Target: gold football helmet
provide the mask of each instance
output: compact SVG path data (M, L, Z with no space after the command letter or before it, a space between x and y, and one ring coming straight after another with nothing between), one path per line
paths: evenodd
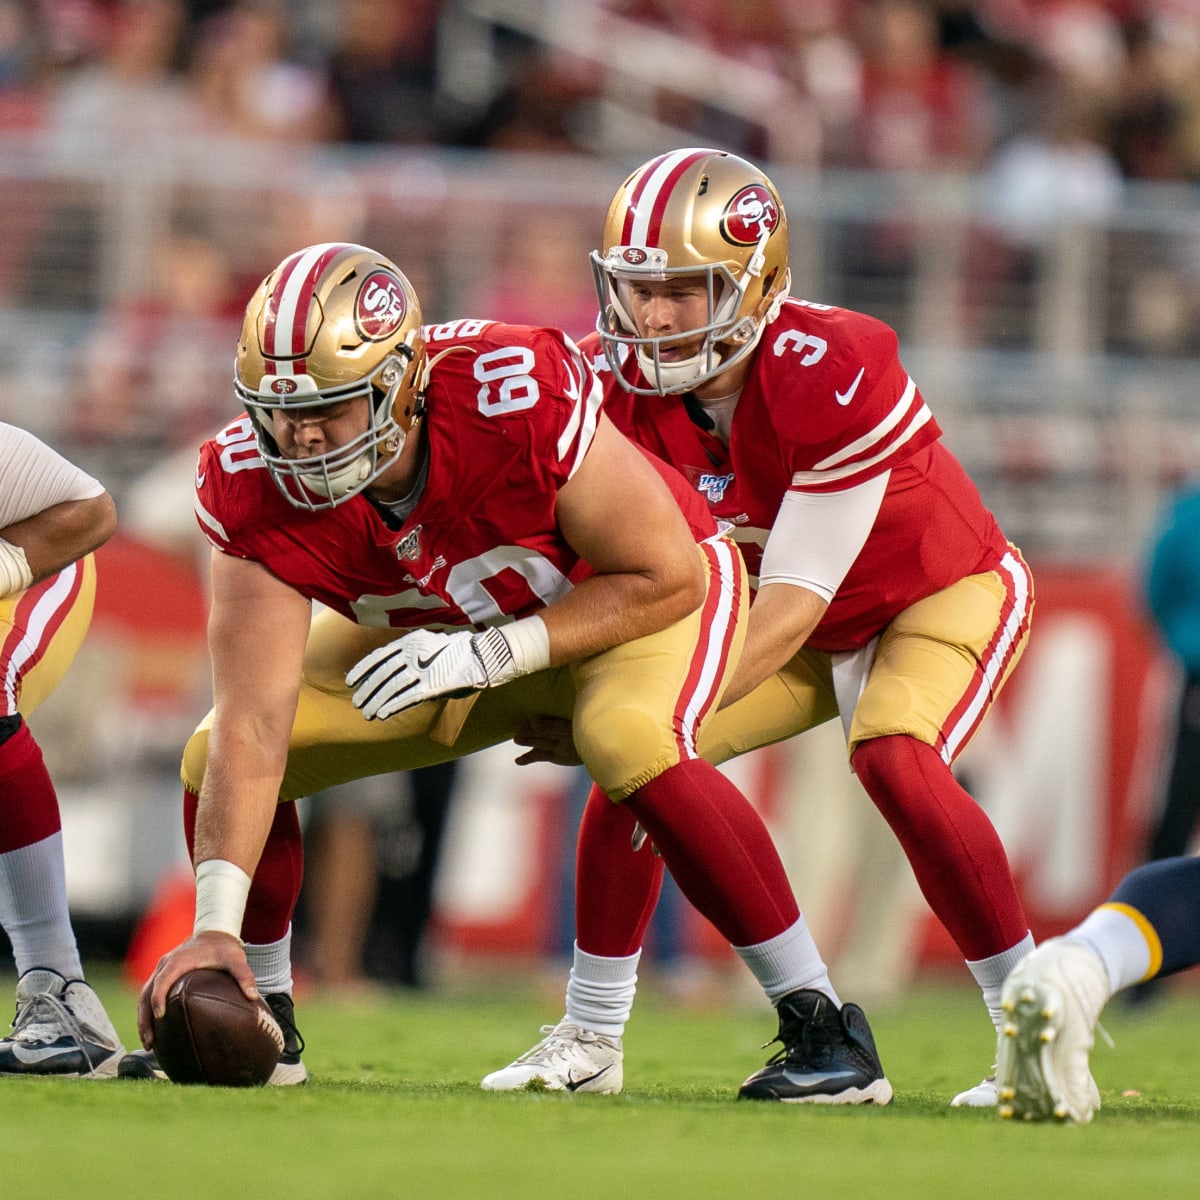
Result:
M767 324L776 318L790 287L786 215L775 187L763 173L744 159L715 149L687 148L660 155L636 169L616 193L605 218L603 248L591 255L600 312L596 326L610 364L623 387L638 394L667 394L689 391L749 355ZM708 291L708 317L705 326L667 338L639 336L630 312L629 289L636 280L663 280L679 275L704 277ZM660 352L666 345L703 335L699 352L682 362L664 361ZM635 386L623 377L618 367L633 348L650 387Z
M385 257L359 244L329 243L310 246L288 256L261 284L247 306L237 351L234 386L253 423L262 457L281 492L294 506L311 510L331 508L365 489L395 459L417 414L426 355L418 296L404 274ZM362 395L370 399L368 428L349 444L324 454L298 459L284 458L272 433L272 411L334 405Z

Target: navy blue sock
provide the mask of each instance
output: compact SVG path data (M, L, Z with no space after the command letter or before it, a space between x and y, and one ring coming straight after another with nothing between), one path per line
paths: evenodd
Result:
M1200 857L1189 856L1166 859L1148 863L1135 869L1126 875L1110 898L1110 902L1126 904L1140 912L1152 926L1160 939L1163 957L1159 976L1165 976L1200 964Z

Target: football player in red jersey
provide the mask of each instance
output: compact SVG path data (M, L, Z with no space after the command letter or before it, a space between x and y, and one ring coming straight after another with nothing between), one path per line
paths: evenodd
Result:
M38 744L25 721L58 686L81 645L92 616L96 575L92 552L109 539L115 529L115 505L102 485L26 430L0 422L0 922L9 938L18 975L15 1016L11 1033L0 1039L0 1076L114 1077L124 1050L99 998L85 980L68 907L59 800Z
M1002 980L1033 944L1003 847L988 817L954 778L951 765L988 711L1026 644L1033 600L1031 573L940 436L937 422L899 358L896 332L869 315L791 298L787 222L781 199L768 177L744 159L698 147L664 154L640 166L619 188L607 212L602 248L591 256L600 305L597 331L580 342L604 381L606 413L632 439L681 471L738 542L755 589L745 647L718 714L701 733L701 752L714 763L841 716L852 769L897 835L929 904L961 949L998 1030ZM605 900L578 895L578 974L596 957L626 958L640 945L662 865L628 848L634 815L593 795L584 816L578 853L585 889L608 884ZM532 756L554 756L552 722L525 731ZM951 1101L976 1106L996 1104L995 1081L991 1076ZM604 911L602 927L587 917Z
M182 772L197 884L195 935L163 957L139 999L139 1031L150 1054L136 1051L125 1074L154 1073L152 1021L177 977L200 966L228 969L251 997L263 992L290 1034L276 1082L304 1079L290 1001L289 924L300 883L298 829L291 800L351 779L441 762L505 740L536 713L571 719L577 751L600 787L650 836L692 903L735 945L769 997L780 1005L820 1008L823 1037L794 1048L789 1099L886 1104L892 1097L861 1008L839 1004L765 827L747 799L694 749L741 649L746 609L745 566L704 505L677 474L634 446L600 413L602 391L589 363L561 332L475 319L422 327L418 298L395 264L362 246L323 243L294 253L269 275L249 303L238 348L236 389L248 413L202 447L196 482L198 520L214 546L209 634L215 707L185 748ZM586 1032L571 1023L543 1043L547 1087L613 1093L622 1087L621 1031L605 1024L607 999L626 990L624 960L611 980L601 972L579 999ZM240 938L254 946L252 970Z

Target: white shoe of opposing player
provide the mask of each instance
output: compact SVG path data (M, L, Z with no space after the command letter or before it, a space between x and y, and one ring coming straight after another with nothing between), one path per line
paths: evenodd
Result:
M540 1042L509 1065L486 1076L481 1083L483 1090L502 1091L565 1091L585 1093L618 1094L623 1086L623 1049L621 1039L586 1030L565 1018L554 1026L543 1026L541 1032L545 1035Z
M1088 1065L1097 1021L1110 996L1107 972L1099 958L1080 943L1056 937L1045 942L1019 962L1005 982L1001 1002L1007 1019L1001 1034L997 1070L999 1093L998 1111L1003 1118L1033 1120L1055 1119L1065 1123L1088 1123L1100 1105L1100 1095Z
M96 992L82 979L68 980L54 970L35 968L24 973L17 982L16 1011L11 1034L0 1040L0 1074L73 1078L114 1078L124 1048Z
M997 1106L998 1094L995 1067L993 1067L993 1073L974 1086L963 1091L954 1096L951 1102L951 1107L973 1107L978 1108L993 1107Z

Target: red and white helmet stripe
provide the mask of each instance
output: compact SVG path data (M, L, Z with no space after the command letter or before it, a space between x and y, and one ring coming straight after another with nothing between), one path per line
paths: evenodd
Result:
M622 232L622 245L643 246L658 247L661 235L663 217L675 187L681 177L692 164L711 155L712 151L707 149L687 148L662 155L646 164L641 170L640 177L634 185Z
M263 347L268 372L275 375L292 377L308 373L304 355L306 348L306 333L309 311L317 284L332 261L342 254L357 249L345 243L325 243L312 246L291 256L280 265L278 277L267 300L264 316Z

